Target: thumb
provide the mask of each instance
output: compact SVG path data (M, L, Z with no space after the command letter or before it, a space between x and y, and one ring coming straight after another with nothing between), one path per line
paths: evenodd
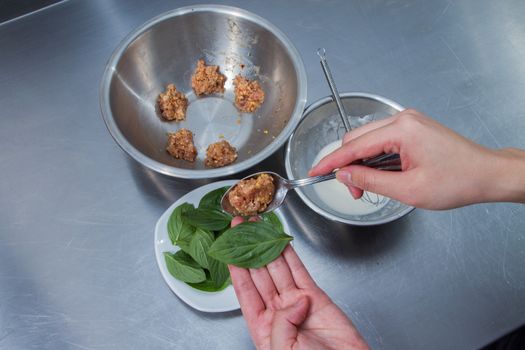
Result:
M356 187L360 189L382 195L402 201L406 195L406 186L408 174L405 172L396 172L379 170L364 166L358 165L352 165L341 169L336 173L337 180L350 187Z
M281 310L275 312L273 318L271 334L271 349L291 349L297 340L298 328L305 320L309 309L309 301L307 297L303 296L294 304Z

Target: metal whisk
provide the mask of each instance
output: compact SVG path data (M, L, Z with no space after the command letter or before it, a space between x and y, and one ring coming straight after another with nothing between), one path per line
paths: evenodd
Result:
M326 59L326 51L323 47L317 50L317 54L320 58L320 62L326 79L337 107L338 112L345 128L347 133L352 130L348 117L349 117L340 98L337 88ZM371 158L365 159L358 163L366 166L370 166L380 170L399 171L401 170L401 163L399 154L390 153L392 154L384 154ZM374 193L369 192L365 192L360 199L375 206L381 206L387 199Z

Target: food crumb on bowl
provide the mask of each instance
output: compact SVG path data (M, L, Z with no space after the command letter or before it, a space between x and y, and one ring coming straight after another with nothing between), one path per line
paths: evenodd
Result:
M238 74L234 79L234 83L235 105L240 111L249 113L253 112L259 108L263 103L265 98L265 94L258 81L254 80L250 80L245 78Z
M168 84L165 92L159 94L157 101L161 115L164 119L170 121L174 120L177 121L181 121L185 120L186 116L186 112L188 105L188 101L185 95L181 92L177 90L174 84Z
M232 146L229 142L225 140L221 140L221 141L211 144L207 147L205 162L205 166L215 168L222 167L232 163L236 160L238 155L236 148Z
M213 65L207 65L203 59L197 61L197 65L191 79L191 85L196 95L205 95L217 93L223 93L225 90L224 85L226 80L226 76L220 73L219 66Z
M273 181L273 177L264 173L254 177L243 180L236 184L232 190L228 193L228 200L237 213L246 216L255 215L265 210L273 199L275 188Z
M194 162L197 155L197 150L193 142L193 134L189 129L183 128L173 133L168 133L168 141L166 149L168 153L177 159L182 159L187 161Z

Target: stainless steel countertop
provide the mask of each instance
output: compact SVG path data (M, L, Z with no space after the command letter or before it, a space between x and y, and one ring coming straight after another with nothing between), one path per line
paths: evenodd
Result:
M106 130L99 111L98 88L104 65L119 41L135 27L163 11L191 3L186 1L78 1L70 0L0 26L0 306L0 349L122 349L205 348L228 349L251 348L251 341L240 313L206 314L195 311L175 297L161 278L153 255L153 231L156 220L173 201L206 181L183 181L160 176L137 165L120 150ZM285 212L291 223L297 251L319 284L348 314L374 349L469 349L481 346L525 322L525 206L509 204L488 204L441 212L416 210L400 221L379 227L363 228L338 225L316 216L294 195L289 196ZM282 29L296 45L307 65L309 103L329 94L315 51L318 46L326 47L340 91L364 91L376 93L421 110L472 139L491 147L515 146L525 148L525 21L525 1L278 1L249 1L225 1L263 16ZM284 174L282 149L254 170L271 169Z

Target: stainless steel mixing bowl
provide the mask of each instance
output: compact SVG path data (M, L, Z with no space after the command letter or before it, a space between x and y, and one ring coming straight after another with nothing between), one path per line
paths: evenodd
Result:
M280 30L263 18L238 8L215 5L204 5L180 8L163 14L149 21L134 31L120 44L111 57L104 72L100 92L101 107L104 120L113 138L130 156L148 168L167 175L183 178L209 178L233 174L255 165L276 151L288 138L299 122L306 102L306 75L303 63L297 51L289 40ZM197 98L191 87L191 76L199 58L205 59L208 64L218 65L227 78L224 95ZM239 113L233 103L233 78L239 73L251 79L259 79L266 95L262 108L251 114ZM186 120L182 122L168 122L161 119L155 100L169 83L174 83L179 90L185 93L189 101ZM167 133L185 127L195 134L194 141L198 151L198 159L193 163L172 158L166 151ZM204 161L207 145L225 138L238 150L238 160L227 167L213 169L205 168Z
M345 133L345 129L337 111L336 106L331 97L327 97L315 102L307 108L299 125L290 138L286 148L285 163L287 175L289 179L305 178L317 155L325 146L337 140L342 140ZM387 203L375 212L364 215L352 215L343 213L333 209L320 199L313 186L297 188L296 191L300 197L312 210L329 219L344 223L363 226L383 224L397 219L411 212L414 208L388 198ZM404 109L398 104L380 96L364 93L342 93L341 99L347 112L351 116L350 121L351 127L355 128L374 120L383 119ZM349 192L348 199L352 200Z

